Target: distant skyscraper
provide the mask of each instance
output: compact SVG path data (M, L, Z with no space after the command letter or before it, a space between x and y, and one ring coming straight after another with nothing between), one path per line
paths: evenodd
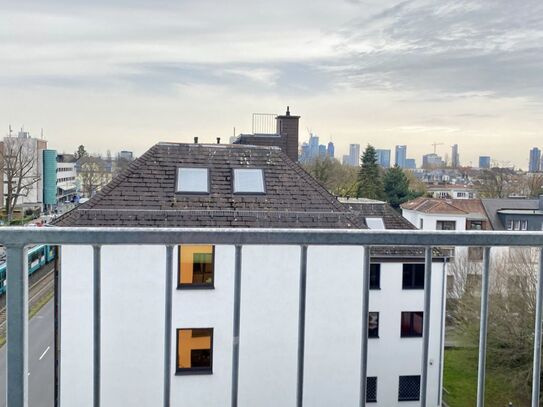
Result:
M458 168L460 165L458 148L458 144L455 144L452 146L451 163L452 168Z
M327 146L327 156L334 159L335 149L333 142L330 141Z
M442 159L442 157L434 153L430 153L430 154L423 155L422 162L422 167L425 168L434 168L441 167L445 164Z
M327 147L324 145L319 145L318 148L318 156L321 158L325 158L327 155Z
M411 158L407 158L405 161L405 168L408 169L416 169L416 160Z
M376 149L377 162L381 167L385 168L389 168L390 164L391 150L385 149Z
M535 147L530 150L529 168L529 172L539 172L541 169L541 151L539 148Z
M479 168L482 169L489 169L491 165L491 157L489 156L480 156L479 159Z
M349 156L348 165L355 166L359 166L360 160L360 144L350 144L349 147Z
M405 168L405 163L407 155L407 146L405 145L397 145L395 148L395 165L397 165L402 168Z

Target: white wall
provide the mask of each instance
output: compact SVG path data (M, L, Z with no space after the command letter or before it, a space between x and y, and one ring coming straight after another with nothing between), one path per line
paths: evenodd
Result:
M102 401L103 405L128 405L132 407L158 405L162 402L165 249L161 247L138 246L103 247L102 260ZM294 406L296 393L297 339L300 247L244 246L242 267L239 384L239 407ZM357 406L359 395L363 249L358 247L308 247L304 400L306 406ZM171 406L223 406L229 404L231 393L234 256L234 246L217 246L215 252L215 288L210 290L177 290L177 250L174 250L172 322L172 359ZM65 246L62 251L61 392L62 406L92 406L92 251L90 247ZM383 264L381 270L381 290L371 290L370 311L380 311L380 339L370 339L368 375L378 377L378 406L417 406L416 402L397 402L399 375L421 374L422 338L400 338L400 311L423 311L423 290L401 290L402 267L401 263ZM176 328L214 327L213 375L175 376ZM436 404L439 373L439 355L442 266L434 264L430 360L429 401Z
M142 406L160 405L162 401L164 338L164 296L165 248L149 246L103 246L102 251L102 343L101 376L102 406ZM78 406L92 406L92 293L93 285L92 248L87 246L62 246L61 287L61 398L63 407Z

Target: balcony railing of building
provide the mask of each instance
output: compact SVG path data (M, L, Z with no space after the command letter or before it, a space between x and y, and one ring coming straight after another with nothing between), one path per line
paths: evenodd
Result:
M297 386L297 407L303 406L306 286L308 246L361 246L365 250L360 262L363 274L361 290L362 299L361 320L361 363L359 401L361 407L366 405L366 380L367 376L370 251L371 246L412 246L425 248L425 270L432 271L432 248L444 246L464 246L483 247L478 375L477 388L477 407L483 407L486 364L490 255L492 247L539 247L539 259L534 330L532 407L539 407L540 389L541 331L543 279L543 232L515 232L479 231L465 232L443 231L438 232L422 231L341 230L190 228L39 228L35 229L7 227L0 229L0 243L7 248L7 407L28 407L28 281L26 247L35 244L72 245L90 245L94 246L93 323L93 406L100 406L100 343L101 311L100 307L101 245L166 245L164 347L164 406L169 406L171 354L171 314L173 267L173 247L180 244L218 244L235 246L235 268L233 320L232 381L231 406L236 407L238 400L238 386L242 249L244 245L297 245L301 249L298 319ZM429 353L431 281L432 273L426 271L424 285L424 313L421 370L420 405L426 407Z

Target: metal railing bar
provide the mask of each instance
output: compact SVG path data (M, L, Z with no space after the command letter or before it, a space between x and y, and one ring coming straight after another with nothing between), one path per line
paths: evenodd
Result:
M8 407L28 407L28 268L27 251L24 246L16 245L6 245L7 261L7 384L6 401Z
M172 351L171 347L172 325L172 318L173 274L173 246L167 246L166 249L165 285L165 311L164 342L164 376L163 399L163 407L170 407L171 379L172 372L171 367L171 355Z
M369 314L369 291L370 269L370 262L371 258L370 254L371 246L364 246L363 265L362 292L362 315L361 322L362 326L361 339L361 355L360 378L360 384L359 407L366 407L367 381L367 372L368 350L368 336Z
M231 403L231 407L237 407L238 403L239 364L240 315L241 305L241 279L242 257L242 246L236 244L235 249L235 264L234 287L233 327L233 341L232 364L232 380Z
M98 245L93 246L93 407L100 407L100 389L101 361L101 247Z
M432 247L428 246L425 250L424 286L424 302L423 325L423 343L422 352L421 375L421 392L420 397L421 403L421 407L426 407L427 403L428 363L429 365L429 350L430 320L431 300L432 278Z
M433 231L411 230L407 233L403 230L377 230L343 229L334 230L326 229L271 229L249 228L135 228L85 227L63 228L57 227L31 228L3 227L0 231L0 242L13 245L46 244L92 245L97 244L105 245L126 244L156 245L197 244L266 245L305 245L408 246L417 247L434 246L528 246L526 247L543 246L543 232L477 231Z
M543 300L543 248L539 248L539 262L537 286L536 293L536 297L534 339L533 366L532 391L531 407L539 407L540 403L540 385L541 363L541 348L542 322Z
M477 399L477 407L484 407L486 365L487 333L488 321L489 282L490 253L491 247L485 247L483 254L483 263L482 278L481 293L480 316L479 348L478 361Z
M297 383L296 406L303 407L304 366L305 344L305 324L306 294L307 272L307 257L308 247L304 245L301 246L300 259L299 295L298 322L298 341L297 364Z

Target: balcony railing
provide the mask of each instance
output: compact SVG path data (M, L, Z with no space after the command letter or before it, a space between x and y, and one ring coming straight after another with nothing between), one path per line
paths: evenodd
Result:
M370 247L375 246L412 246L425 248L425 270L432 270L432 247L449 246L466 246L483 247L477 400L477 406L484 406L484 395L489 286L490 247L506 246L517 247L539 247L539 261L534 332L532 407L539 406L540 380L542 298L543 284L543 232L503 232L489 231L455 232L351 230L254 229L144 228L23 228L5 227L0 230L0 243L7 248L7 324L8 328L7 349L7 407L28 407L28 283L26 246L34 244L75 245L90 245L94 246L93 325L93 387L93 405L98 407L100 403L100 343L101 311L100 307L101 245L166 245L164 347L164 406L169 406L171 350L171 316L173 264L173 246L180 244L219 244L235 246L235 268L233 320L233 345L231 406L236 407L238 400L238 383L242 246L247 245L299 245L301 251L298 320L297 387L297 407L303 406L306 283L307 271L307 247L317 245L364 246L364 254L360 261L363 274L361 293L363 299L361 313L361 361L359 405L365 407L368 343L367 333L369 302ZM421 370L420 406L426 407L429 344L431 284L432 272L426 272L424 287L424 313Z

